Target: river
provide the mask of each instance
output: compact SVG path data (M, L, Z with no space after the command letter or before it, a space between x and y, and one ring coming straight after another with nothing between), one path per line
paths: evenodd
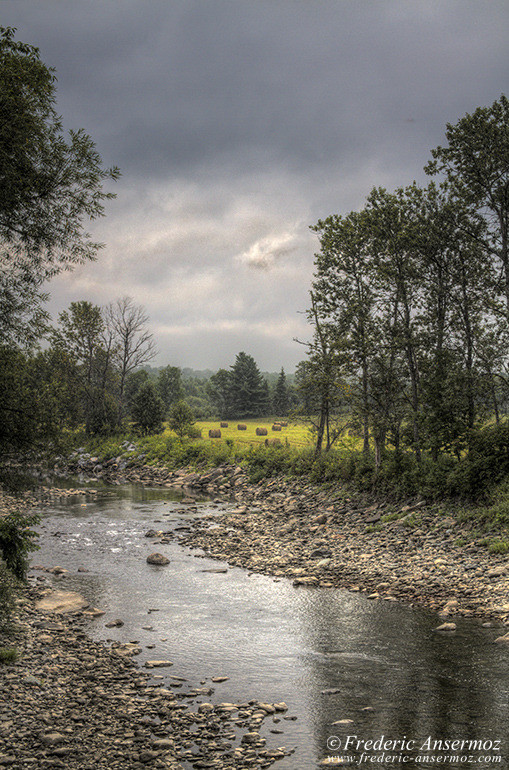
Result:
M34 554L32 564L59 565L69 571L62 577L48 577L53 585L82 593L93 605L106 611L102 617L88 622L87 631L96 639L139 642L143 650L136 660L170 659L173 667L155 670L163 682L179 683L182 694L205 681L215 692L187 702L287 702L288 712L266 720L262 729L268 747L296 748L295 754L277 762L277 770L315 770L325 758L352 757L359 764L366 741L380 741L364 753L377 764L361 759L364 767L430 767L440 762L420 759L424 755L449 757L440 761L447 766L506 767L507 747L504 742L509 733L509 652L506 646L493 643L501 628L484 628L478 621L458 619L456 632L445 634L433 631L442 621L437 615L393 602L367 600L364 596L339 589L294 588L290 581L254 574L211 560L178 545L178 537L188 518L217 510L218 506L203 500L194 513L168 490L130 486L99 488L91 495L71 495L44 509L39 551ZM176 532L177 540L156 546L143 535L150 529ZM146 556L157 549L171 560L167 567L147 565ZM432 749L434 741L480 741L447 752L445 745ZM125 625L108 629L104 624L119 617ZM227 681L211 685L211 677L228 677Z

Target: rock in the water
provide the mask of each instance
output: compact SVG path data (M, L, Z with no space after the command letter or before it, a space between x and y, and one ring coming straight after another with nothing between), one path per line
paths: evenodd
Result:
M165 660L149 660L145 662L144 666L147 668L154 668L169 667L173 665L173 663L169 661Z
M447 622L442 624L436 628L434 630L438 632L451 632L456 630L456 624L452 622Z
M169 564L170 560L162 554L158 553L159 552L154 552L147 557L147 563L152 565L163 566Z

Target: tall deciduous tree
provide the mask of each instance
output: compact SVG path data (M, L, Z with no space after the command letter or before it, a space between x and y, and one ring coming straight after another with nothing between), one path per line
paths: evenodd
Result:
M310 311L310 319L322 339L320 346L323 356L325 352L325 336L329 339L328 345L334 347L335 365L342 365L344 373L357 380L353 390L357 397L357 410L360 414L363 428L363 449L365 453L369 451L369 368L376 344L374 333L374 294L370 276L370 256L367 250L368 237L365 213L352 212L345 217L334 215L318 223L312 229L319 233L321 250L315 257L316 270L312 296L312 307ZM327 356L332 358L332 349Z
M120 419L124 408L124 395L126 379L129 374L152 359L156 354L156 349L152 334L147 327L149 317L143 307L135 304L131 297L123 297L108 305L104 312L105 327L109 345L112 341L119 374L119 383Z
M72 131L66 137L55 109L55 72L41 61L38 48L14 40L15 29L0 28L0 183L0 344L27 345L40 336L45 315L41 305L46 298L43 288L44 282L62 270L94 258L101 244L93 242L85 229L85 223L103 215L105 200L114 196L103 188L105 181L119 177L118 168L105 169L92 139L82 130Z
M325 450L328 452L341 433L340 407L345 391L345 384L341 378L342 373L336 347L336 334L328 320L320 317L315 294L311 292L311 308L308 312L308 319L313 328L313 340L309 343L305 343L308 349L308 360L299 364L297 368L297 383L302 406L293 413L309 424L315 436L315 454L320 456L325 442Z
M59 316L59 324L53 335L53 346L68 353L75 362L78 368L85 423L87 432L98 432L114 425L118 415L117 398L117 377L115 371L111 345L104 346L104 322L100 308L87 301L72 302L68 311L63 311Z
M428 174L443 173L452 195L470 208L472 217L464 222L465 231L481 243L498 263L501 269L501 289L509 315L509 100L504 94L489 107L479 107L471 114L467 114L455 124L447 124L446 132L447 146L432 149L433 160L424 168ZM478 229L479 219L483 225L484 232L481 236Z

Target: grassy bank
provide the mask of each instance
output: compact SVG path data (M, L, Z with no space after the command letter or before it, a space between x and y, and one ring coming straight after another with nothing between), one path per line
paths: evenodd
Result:
M273 421L243 421L247 428L239 432L236 421L221 429L221 437L209 438L208 431L218 429L219 422L202 422L197 424L203 437L181 441L167 428L162 434L140 437L129 434L81 441L80 445L103 461L118 458L129 464L164 465L172 469L188 466L200 468L219 466L224 463L239 463L246 469L252 482L274 476L305 477L313 482L368 494L376 498L403 500L422 497L429 501L441 501L459 517L468 522L474 537L485 536L487 546L501 553L509 552L509 424L490 426L474 432L469 438L469 450L459 459L450 455L442 455L436 460L425 454L419 464L411 451L387 452L379 468L375 468L374 457L361 453L356 438L348 438L347 443L315 458L310 433L304 426L290 423L279 431L272 431ZM265 446L267 439L278 438L281 444ZM267 428L267 436L256 435L256 428Z

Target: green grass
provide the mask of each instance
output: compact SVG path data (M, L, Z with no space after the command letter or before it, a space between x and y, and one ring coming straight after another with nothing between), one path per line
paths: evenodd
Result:
M490 553L495 554L505 554L509 552L509 539L507 540L494 540L488 545L488 549Z
M218 420L197 421L196 426L201 432L201 438L188 438L181 442L167 426L160 434L142 437L131 434L93 439L79 442L102 461L123 456L130 464L163 465L171 469L185 467L208 468L228 463L243 464L252 482L278 475L302 477L336 492L347 490L348 494L366 494L394 502L422 498L431 503L441 502L458 512L457 519L465 524L471 539L475 527L480 537L487 536L486 547L491 547L493 553L504 553L509 536L509 423L472 432L469 453L459 459L451 455L442 455L436 461L425 451L419 464L409 447L385 453L381 467L375 470L373 454L362 454L361 438L346 429L332 450L315 457L313 436L307 424L291 421L279 431L272 431L274 419L266 419L230 420L227 428L221 428ZM422 525L420 516L414 514L405 518L404 525L411 528ZM383 515L382 524L404 517L404 512ZM277 446L265 446L266 439L277 439L282 443ZM221 430L220 438L209 438L209 430ZM256 436L256 427L267 429L267 436ZM127 452L125 442L134 443L135 451ZM246 430L238 431L238 423L246 424Z

